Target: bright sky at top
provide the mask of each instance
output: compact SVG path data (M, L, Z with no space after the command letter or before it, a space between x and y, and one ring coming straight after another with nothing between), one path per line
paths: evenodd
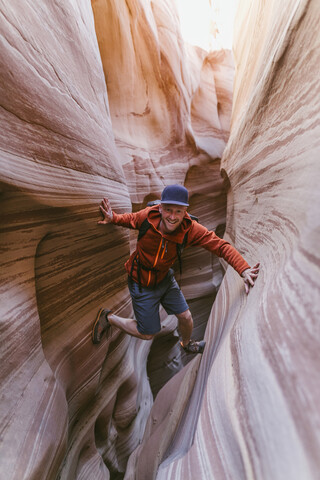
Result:
M199 46L208 51L224 48L228 49L232 49L233 24L238 0L175 0L178 10L180 18L182 36L188 43Z

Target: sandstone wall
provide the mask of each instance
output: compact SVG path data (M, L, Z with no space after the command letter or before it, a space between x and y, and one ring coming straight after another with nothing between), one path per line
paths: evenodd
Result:
M251 263L261 262L261 273L253 290L246 299L241 281L232 269L228 268L214 305L206 332L207 346L202 359L197 358L162 389L152 409L143 443L130 459L126 478L167 480L181 478L224 479L319 479L320 415L319 406L320 384L319 376L320 262L319 254L320 236L319 202L320 100L319 72L320 58L320 4L316 1L280 2L250 1L242 0L239 5L235 41L236 72L231 136L222 161L222 173L229 184L226 235ZM153 466L145 458L154 458Z
M107 86L113 130L119 150L128 188L135 208L141 207L145 198L158 198L165 184L179 182L184 183L189 169L194 166L204 166L213 160L221 157L229 133L233 79L233 62L230 51L208 54L199 48L193 48L184 43L181 37L177 15L174 8L174 2L167 0L142 2L137 0L122 2L103 0L92 0L98 40Z
M130 250L131 237L125 229L98 226L98 202L107 195L117 213L139 208L150 198L157 198L165 184L182 181L191 190L191 207L211 229L225 222L225 191L219 172L219 160L226 142L230 123L233 68L230 53L206 55L201 49L192 49L182 43L176 15L169 2L107 1L69 0L64 2L27 0L23 3L15 1L1 3L1 274L1 398L0 417L1 421L0 472L3 479L102 479L115 478L125 471L128 457L140 442L153 400L146 372L150 342L137 341L114 329L99 347L91 344L90 331L98 308L102 303L124 317L132 315L123 266ZM182 281L198 318L204 325L222 275L221 268L206 253L189 255ZM162 312L165 328L162 335L174 331L176 324ZM197 289L192 288L191 275L197 278ZM180 351L170 355L175 363Z

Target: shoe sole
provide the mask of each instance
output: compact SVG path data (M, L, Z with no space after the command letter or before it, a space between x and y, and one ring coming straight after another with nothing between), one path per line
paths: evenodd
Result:
M188 354L200 354L198 353L202 354L205 348L206 344L206 342L203 342L203 343L199 349L199 350L195 352L196 351L191 351L186 349L183 347L182 347L184 351Z
M101 338L98 342L95 338L95 329L99 320L104 309L103 308L99 308L101 309L99 310L94 324L92 330L92 340L93 344L99 344L101 340Z

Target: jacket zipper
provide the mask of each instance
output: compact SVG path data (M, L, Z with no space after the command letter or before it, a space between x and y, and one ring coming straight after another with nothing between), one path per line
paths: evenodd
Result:
M161 238L161 241L159 245L155 260L152 268L154 268L156 266L159 256L161 248L163 248L163 250L162 254L160 258L162 259L164 255L164 254L167 250L167 242L163 239L165 238ZM151 270L149 270L147 286L149 286L151 279Z
M167 251L167 241L164 241L164 244L162 245L163 251L161 257L162 260L164 256L164 255Z

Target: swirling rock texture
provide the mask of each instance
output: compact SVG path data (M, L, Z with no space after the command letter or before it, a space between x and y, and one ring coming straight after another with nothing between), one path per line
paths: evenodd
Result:
M185 184L190 192L190 211L198 216L208 228L214 229L225 223L226 194L220 174L220 159L229 135L233 81L233 60L230 51L213 52L208 55L204 50L186 45L181 38L178 19L172 1L142 2L132 1L124 2L92 1L97 34L106 81L114 134L117 146L121 153L121 161L134 210L141 208L147 201L158 198L165 184L176 182ZM222 276L221 266L208 252L193 251L185 257L181 283L196 322L195 334L199 337L203 335L209 312ZM155 394L166 379L177 371L186 360L177 346L171 346L176 340L175 334L171 340L162 336L154 342L148 368L152 389ZM137 238L133 234L132 242Z
M191 192L191 208L210 229L225 224L226 193L219 172L221 157L228 135L231 112L233 68L230 52L209 53L184 45L180 35L178 19L170 1L105 1L71 0L63 1L24 1L1 2L1 308L1 426L0 471L3 479L96 479L121 478L126 470L128 457L141 441L153 400L146 369L151 342L138 341L113 329L99 346L92 346L90 335L91 327L99 306L106 305L120 315L131 316L132 312L123 266L134 237L122 228L97 226L98 204L103 196L108 196L117 213L139 208L149 199L157 198L164 185L175 182L185 183ZM209 254L196 251L186 259L182 282L199 326L203 330L222 275L221 267ZM185 363L179 350L166 352L168 372L156 372L158 350L149 361L154 392ZM159 337L170 337L164 344L176 346L175 320L162 312L164 329ZM192 383L180 371L179 376L189 390Z
M320 100L319 74L320 56L320 4L316 0L292 2L240 1L237 17L235 44L236 71L231 135L222 160L222 173L229 184L226 235L253 265L259 259L263 268L253 290L246 299L240 280L232 269L228 268L211 313L206 333L207 347L202 358L196 358L159 392L149 418L143 443L130 458L126 478L167 480L181 478L230 479L318 479L320 470L320 414L319 407L320 385L319 373L320 265L319 176Z

